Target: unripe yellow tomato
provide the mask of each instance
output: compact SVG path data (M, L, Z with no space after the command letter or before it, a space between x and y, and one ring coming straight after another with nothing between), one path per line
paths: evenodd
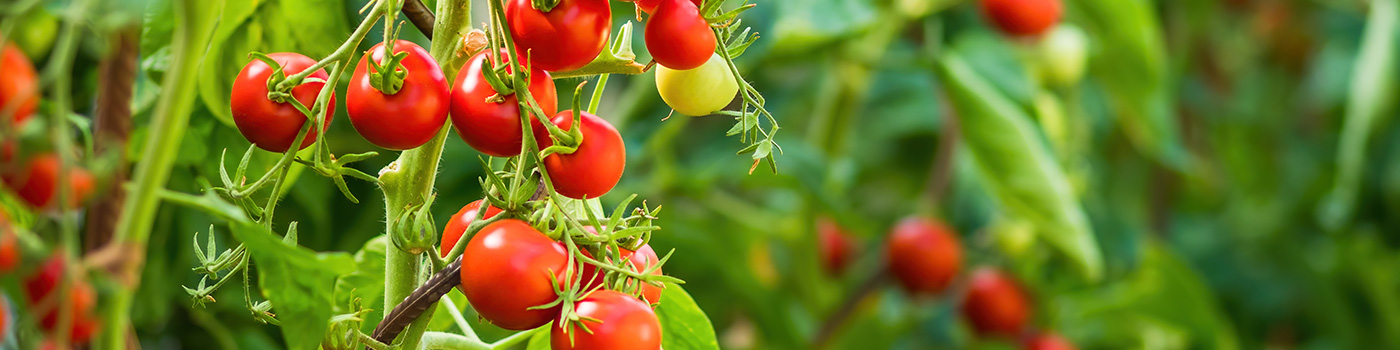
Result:
M656 66L656 80L658 91L664 101L678 113L693 116L705 116L722 109L733 100L738 91L739 85L724 59L717 54L712 54L709 60L698 68L687 70L673 70L660 65Z

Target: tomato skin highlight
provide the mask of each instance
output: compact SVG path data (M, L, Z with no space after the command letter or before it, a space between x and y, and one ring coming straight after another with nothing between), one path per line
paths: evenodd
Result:
M598 197L610 191L619 181L625 168L626 158L626 149L620 133L606 120L585 111L581 111L581 132L584 138L573 154L550 154L543 159L544 166L548 172L557 193L570 198L579 199L589 199ZM572 131L574 115L573 110L565 110L557 114L551 121L563 131ZM536 130L536 139L541 150L553 145L547 131L542 127Z
M3 182L14 191L17 196L30 206L37 209L54 209L58 195L57 185L61 165L61 161L55 154L42 154L33 156L21 171L3 175ZM68 176L68 201L64 208L75 208L92 194L95 188L93 176L85 170L70 165Z
M639 272L644 271L659 262L659 258L653 248L648 244L644 244L635 251L620 248L619 254L621 258L628 261L634 270ZM591 264L581 263L582 266L580 270L583 275L583 281L586 285L587 290L595 289L603 284L603 272L597 267ZM641 289L641 297L650 304L658 304L665 287L648 284L642 284ZM662 267L658 267L651 275L664 275Z
M532 0L507 0L504 4L505 16L515 43L518 57L529 57L532 67L552 72L573 70L583 67L599 55L608 42L611 28L611 9L607 0L562 0L546 14L532 7Z
M696 117L709 115L726 107L734 100L739 88L738 83L728 65L718 54L712 53L709 60L702 66L689 70L676 70L661 66L655 67L657 89L664 102L678 113Z
M493 157L509 157L519 155L523 138L517 94L503 96L500 104L486 99L498 94L485 79L481 67L482 60L488 60L494 64L502 56L508 64L512 60L503 48L497 55L488 55L487 51L480 52L467 61L461 69L451 93L451 116L453 126L459 136L470 146L478 151ZM529 90L543 112L550 116L557 112L557 94L554 82L547 72L537 67L531 68ZM532 116L530 120L532 126L540 125L539 119Z
M27 120L37 108L40 93L37 72L32 64L22 51L12 43L6 43L0 50L0 71L5 72L0 78L0 115L4 114L6 110L13 109L13 113L9 121L12 127L17 127Z
M574 306L586 329L576 324L560 325L558 321L551 329L550 340L551 350L660 350L662 336L660 323L653 310L643 302L629 295L615 291L599 290L590 294Z
M408 52L408 56L401 61L401 67L406 73L401 89L392 95L387 95L371 86L369 59L381 64L387 61L383 43L374 46L359 62L352 76L347 94L347 114L353 126L365 139L378 146L391 150L404 150L419 147L434 137L446 121L450 102L450 89L444 73L426 49L406 40L397 40L394 45L394 53Z
M466 205L453 215L442 232L442 236L440 242L440 253L444 258L452 250L465 232L465 231L478 216L478 210L484 205L482 200L476 200ZM487 208L483 218L488 219L500 214L503 210L486 204Z
M1037 36L1045 32L1059 22L1063 9L1061 0L982 0L981 5L983 12L999 30L1006 34L1014 36Z
M962 255L960 241L950 228L934 220L920 217L911 217L903 220L896 225L887 243L887 250L890 270L902 287L911 294L936 294L946 290L961 268Z
M705 64L715 52L716 39L706 20L700 15L699 10L694 4L687 1L672 0L662 2L646 23L645 38L647 49L659 65L677 70L690 70Z
M1026 350L1076 350L1076 348L1070 341L1058 334L1053 332L1047 332L1036 334L1025 341L1022 348Z
M275 70L262 61L254 59L247 64L235 79L230 100L232 116L237 127L246 139L260 148L271 152L282 153L288 150L307 120L306 116L289 103L277 103L268 99L267 81ZM280 52L267 55L282 66L286 75L294 75L314 65L316 61L299 53ZM304 82L291 90L292 97L310 109L325 82ZM322 120L323 129L319 131L312 127L298 149L303 149L314 143L318 135L328 129L333 118L336 101L333 91ZM328 74L322 69L310 74L308 78L328 79Z
M829 218L822 218L817 222L818 245L822 266L826 273L835 276L842 275L853 259L855 249L851 237L845 233L837 223Z
M1028 297L1016 281L998 269L987 267L977 269L972 275L966 296L961 305L961 312L978 334L1014 338L1022 331L1030 317L1031 305Z
M560 306L543 309L529 310L529 308L550 303L558 298L553 288L568 280L570 272L566 246L552 240L523 221L514 219L505 219L487 226L469 241L462 257L461 288L469 302L482 318L501 328L512 330L532 329L548 323L559 316Z

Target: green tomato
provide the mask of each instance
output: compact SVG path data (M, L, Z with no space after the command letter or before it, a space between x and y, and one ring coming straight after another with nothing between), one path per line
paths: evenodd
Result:
M699 67L689 70L674 70L658 65L656 75L657 88L663 100L675 111L689 116L705 116L722 109L733 100L738 91L738 83L724 59L717 54L712 54L709 60Z
M1038 49L1042 76L1050 84L1061 86L1075 85L1083 76L1086 68L1088 40L1087 36L1083 30L1071 24L1062 24L1052 29L1040 42Z
M55 40L59 27L59 21L54 15L41 7L29 12L14 29L14 33L9 37L32 61L39 62L49 52Z

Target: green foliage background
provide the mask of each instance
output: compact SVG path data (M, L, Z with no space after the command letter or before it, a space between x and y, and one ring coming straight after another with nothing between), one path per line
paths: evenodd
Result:
M599 114L613 122L627 140L629 161L623 181L603 202L606 207L633 193L664 209L652 246L677 253L665 266L710 317L723 349L804 349L841 302L881 267L881 241L896 220L911 215L939 216L959 229L970 265L998 265L1012 270L1034 291L1037 327L1059 330L1083 349L1329 349L1400 348L1400 148L1393 113L1397 34L1396 0L1068 0L1066 21L1085 29L1090 39L1089 77L1074 86L1042 89L1028 45L992 32L973 1L945 0L763 0L743 18L763 36L738 62L781 122L779 173L746 174L751 162L724 133L733 123L725 117L673 117L657 95L652 75L612 77ZM202 68L196 106L169 188L195 194L219 174L217 160L227 148L232 163L247 145L227 116L228 87L250 52L296 51L316 58L332 52L359 19L360 0L228 0ZM259 324L245 311L241 288L223 288L208 308L195 308L180 286L197 283L191 233L207 233L213 218L195 209L162 205L132 317L144 348L280 348L283 329ZM329 180L294 173L276 230L298 221L299 243L316 251L353 253L359 271L384 271L371 239L383 233L383 202L373 184L351 181L360 205L344 199ZM977 339L964 327L950 298L911 298L888 284L864 300L834 338L835 348L1010 348L1013 344ZM144 17L131 156L136 158L166 64L172 24L168 2L120 2ZM452 135L444 153L434 214L442 224L462 205L479 198L480 155ZM831 216L861 241L856 265L844 276L828 277L818 268L814 223L819 216ZM329 136L333 154L378 150L356 134L339 108ZM1043 96L1053 96L1076 135L1048 134ZM85 44L76 77L93 74L101 50ZM630 3L614 2L614 27L634 18ZM93 85L78 84L78 111L89 110ZM352 275L346 283L382 286L382 274ZM383 154L356 167L372 174L393 158ZM252 173L274 164L276 155L257 152ZM484 325L477 329L489 341L510 334ZM424 44L427 39L409 27L405 37ZM229 232L215 231L219 243L234 242ZM444 314L433 329L454 328ZM944 166L935 161L942 150L953 156ZM581 79L568 79L556 85L571 88ZM560 100L569 100L573 89L560 89ZM345 254L318 257L349 262Z

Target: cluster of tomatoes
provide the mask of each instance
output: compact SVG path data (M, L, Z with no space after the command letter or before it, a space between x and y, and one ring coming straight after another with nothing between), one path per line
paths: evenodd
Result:
M70 267L62 253L54 253L22 280L25 293L25 310L38 317L40 329L52 336L66 335L70 345L86 344L97 332L100 322L95 312L97 297L92 285L70 272ZM0 275L13 275L21 273L19 264L23 258L13 226L4 215L0 213ZM3 337L14 333L15 323L12 318L14 310L10 308L9 299L0 293L0 341L4 341ZM56 348L54 338L44 339L44 349ZM60 328L60 320L65 322L66 328ZM68 315L61 315L60 310L66 310ZM61 287L66 288L64 293L58 293Z
M38 74L32 64L19 48L7 42L0 50L0 71L6 76L0 83L0 116L4 116L0 121L4 135L0 135L0 180L20 199L35 209L53 209L58 206L56 200L60 188L59 179L66 178L67 203L63 208L73 208L91 195L95 188L94 176L82 168L70 164L66 170L57 154L49 152L28 155L20 154L18 133L36 111L39 100ZM66 176L59 177L61 171L66 171Z
M605 283L605 274L594 265L577 262L571 265L568 250L564 244L554 240L522 220L504 219L489 224L469 240L462 255L461 290L481 318L504 329L527 330L555 322L551 335L551 347L556 350L571 349L660 349L662 328L650 305L660 302L663 286L626 280L619 289L617 284ZM465 206L452 217L443 232L440 249L444 256L452 249L470 224L479 217L490 218L503 213L500 209L476 201ZM661 275L657 254L649 245L643 244L634 251L622 248L616 253L633 271ZM567 291L572 283L582 283L587 295L572 305L578 321L560 319L562 305L555 289Z
M894 227L885 244L887 272L893 275L902 289L914 296L955 295L960 293L948 293L962 270L963 253L960 240L955 232L943 223L923 217L911 217L903 220ZM960 310L963 317L978 335L1020 340L1025 350L1072 350L1076 348L1067 340L1054 332L1031 330L1028 326L1033 306L1029 295L1013 276L995 267L979 267L972 271L966 282L966 289L962 296ZM838 225L828 220L818 222L818 242L822 265L830 274L840 274L853 259L855 242Z

